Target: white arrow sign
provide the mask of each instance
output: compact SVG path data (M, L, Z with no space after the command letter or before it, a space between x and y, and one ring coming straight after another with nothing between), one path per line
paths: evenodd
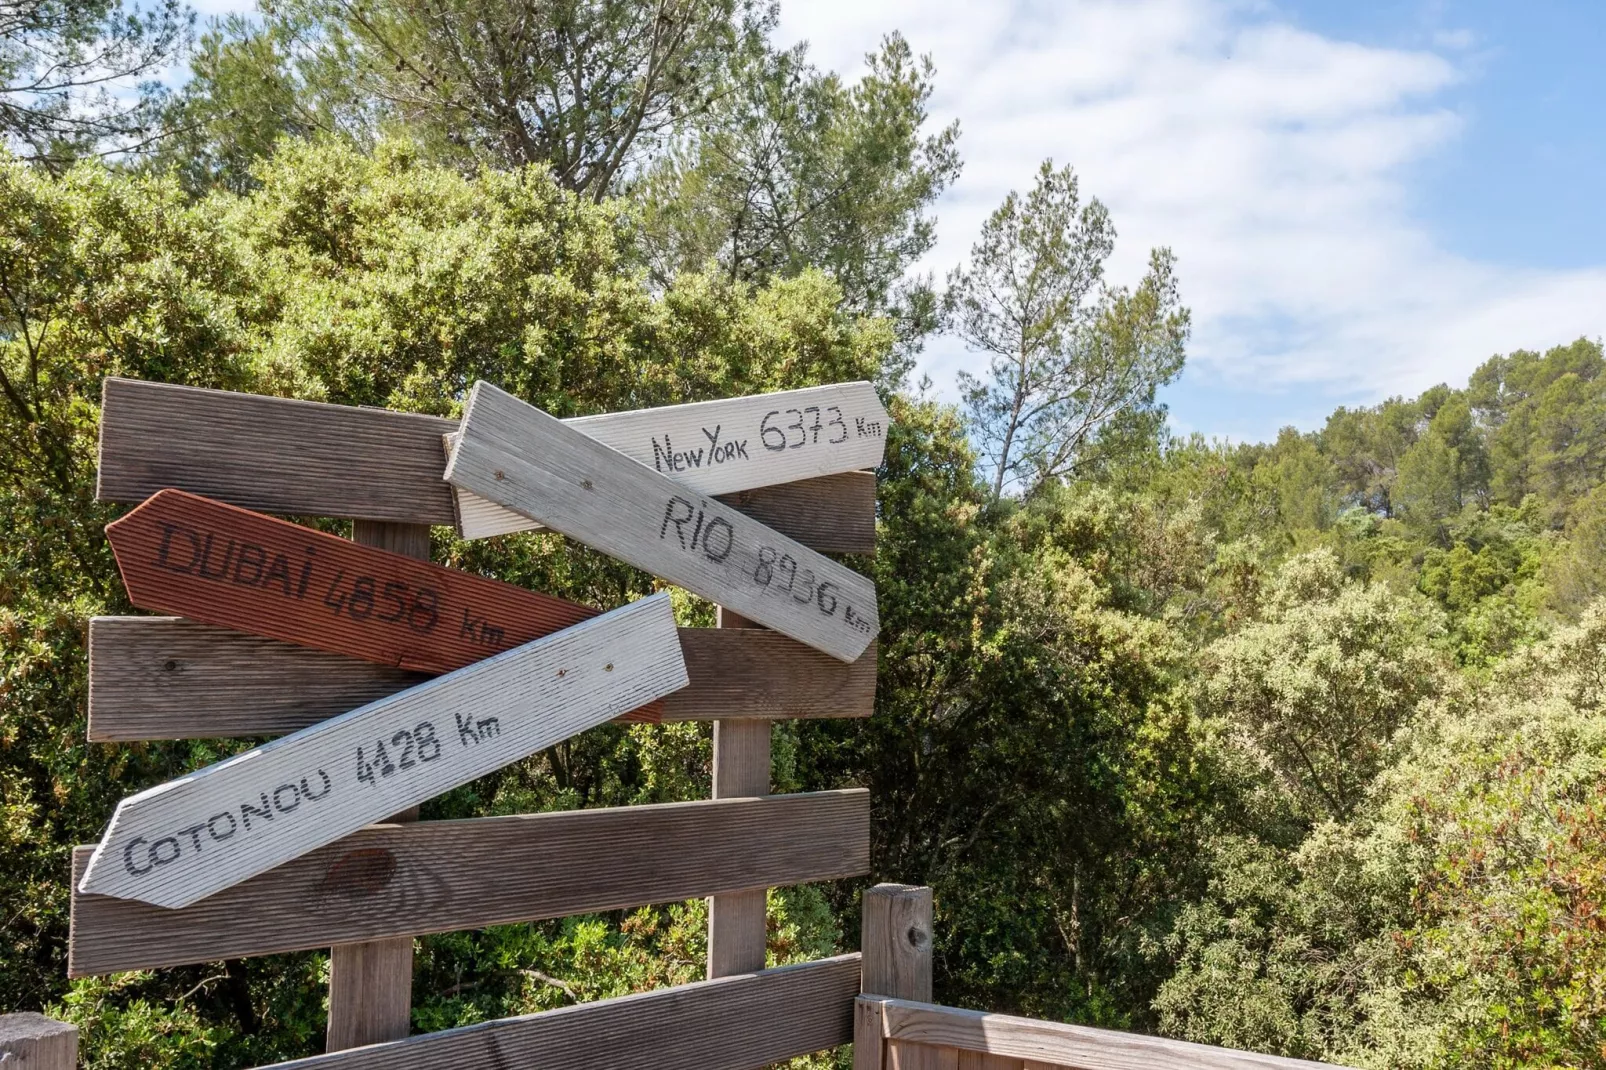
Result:
M718 495L831 474L873 468L881 464L889 419L871 383L860 381L744 397L575 418L563 422L703 495ZM538 528L543 525L468 490L455 488L460 535L472 539Z
M170 908L182 907L687 685L688 680L668 595L664 592L518 647L122 800L80 883L79 891L135 899Z
M713 499L696 493L482 380L472 390L445 479L630 564L650 572L844 661L854 661L879 631L874 582Z

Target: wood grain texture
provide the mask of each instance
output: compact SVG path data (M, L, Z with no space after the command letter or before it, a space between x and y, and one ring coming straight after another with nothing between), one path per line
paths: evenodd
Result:
M882 1016L884 1035L889 1041L962 1049L1086 1070L1336 1070L1329 1064L1251 1053L1143 1035L891 999L883 1001Z
M54 1020L33 1011L0 1015L0 1063L8 1070L76 1070L79 1033L77 1026Z
M596 616L598 610L498 581L383 550L182 491L165 489L105 528L131 602L136 606L400 668L438 674L453 670Z
M179 908L335 840L361 827L510 763L685 685L685 669L667 593L662 592L122 800L81 882L81 890Z
M863 990L866 994L929 1002L932 992L932 897L931 888L883 883L866 890L862 899L861 943L864 965Z
M858 955L847 955L716 980L701 982L428 1034L387 1044L278 1064L278 1070L499 1070L516 1067L544 1070L648 1070L752 1070L793 1057L827 1049L849 1041L852 1034L852 992L857 983Z
M796 390L568 419L564 423L701 494L717 495L880 466L889 420L871 383L849 382ZM540 524L473 493L457 489L456 500L459 534L471 539L541 528Z
M430 677L174 617L95 617L89 623L88 738L95 742L195 738L236 738L290 733L412 686ZM708 720L739 715L777 719L867 717L873 712L876 671L875 646L853 663L843 663L779 634L761 629L728 630L681 628L679 633L690 684L656 703L666 721ZM619 720L643 720L635 710Z
M325 1051L336 1051L408 1037L411 1030L412 989L414 960L412 935L334 946L330 949L329 1004L326 1026Z
M709 903L706 977L715 978L761 969L766 965L767 941L767 889L760 887L711 897ZM767 720L732 718L714 721L712 765L712 792L715 799L768 795L771 777L771 726ZM719 632L762 634L764 630L739 614L719 606Z
M879 630L873 581L710 498L689 493L667 477L608 448L482 380L472 389L455 453L445 475L449 482L488 498L593 547L845 661L857 658Z
M371 827L181 910L168 910L133 901L73 892L68 974L75 977L293 951L396 935L452 931L683 900L753 886L778 886L863 875L869 871L869 798L863 789L748 799L706 801ZM75 850L74 875L81 875L92 848Z
M97 498L136 503L167 487L180 488L259 511L440 525L454 523L451 489L442 482L441 435L456 430L455 420L375 409L335 405L110 377L103 385Z
M987 1053L961 1051L957 1052L957 1070L1022 1070L1023 1064L1021 1059Z
M309 402L111 377L103 387L97 496L102 500L137 503L170 486L263 512L443 525L455 525L452 489L440 479L444 466L440 437L456 431L457 421L385 410ZM874 477L871 473L852 472L735 493L726 502L819 551L869 553L874 549Z
M413 937L409 935L334 946L330 948L328 1005L325 1050L332 1051L403 1038L410 1033L413 971ZM430 554L430 527L357 519L352 522L352 541L427 561ZM419 813L416 805L390 818L391 822L417 821Z
M904 1041L886 1041L886 1063L888 1070L957 1070L958 1050Z
M857 999L855 1003L853 1053L852 1070L884 1070L886 1051L886 1045L881 1018L881 1004L879 1000Z

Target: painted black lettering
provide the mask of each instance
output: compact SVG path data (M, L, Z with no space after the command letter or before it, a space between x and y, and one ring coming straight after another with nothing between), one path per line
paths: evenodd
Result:
M475 726L471 719L465 717L462 713L454 712L454 716L459 736L460 744L466 747L471 744L478 744L480 739Z
M234 582L249 585L255 585L261 577L263 564L266 558L266 553L262 547L242 542L234 571ZM249 578L245 574L248 566L250 570Z
M749 459L747 448L747 440L743 439L735 442L731 444L735 455L744 460Z
M144 837L136 837L125 847L124 858L125 867L130 874L138 876L148 873L154 868L154 864L148 864L145 868L141 869L134 865L133 856L135 850L139 845L148 843Z
M476 720L476 728L481 739L500 735L499 718L492 717Z
M208 533L205 540L205 544L200 557L198 573L202 578L222 580L227 577L236 546L235 540L230 538L222 560L215 572L210 570L210 566L215 538L215 533Z
M228 839L234 835L237 830L237 823L232 813L225 811L208 819L207 824L208 833L213 840L220 842ZM214 826L221 819L226 819L228 823L228 832L220 834Z
M295 595L299 600L304 596L310 577L313 562L312 557L315 553L315 549L309 546L304 549L308 556L303 565L299 582Z
M652 439L655 469L662 471L666 463L672 463L672 452L667 434L664 443L661 447L655 435Z
M188 529L180 529L177 525L164 524L163 538L158 551L157 566L170 571L189 574L200 555L200 542L196 533ZM181 530L190 543L191 555L189 560L181 567L169 563L169 553L173 535Z
M668 527L672 522L675 526L678 539L682 548L687 548L686 540L682 528L684 523L691 520L695 511L690 502L678 496L674 496L669 501L667 505L660 531L660 540L665 539ZM684 515L676 515L677 505L684 510Z
M261 808L248 803L241 803L240 808L245 831L249 832L251 828L251 816L255 814L265 820L273 820L273 812L267 795L264 791L260 796Z
M157 866L167 864L177 860L181 854L181 845L175 837L170 836L159 839L151 843L149 855L151 862ZM161 851L163 844L171 844L172 854L164 858Z
M179 835L187 835L191 838L194 851L200 852L201 847L200 838L199 834L200 830L206 827L206 823L202 822L180 831Z
M704 553L710 561L717 563L724 561L730 555L734 542L734 532L731 524L722 518L716 517L709 521L703 537Z
M286 556L282 553L278 553L272 562L261 583L264 588L277 581L286 597L291 595L288 562Z
M294 783L277 786L272 795L273 807L280 812L290 812L297 808L301 800L298 787ZM281 802L281 793L288 789L292 794L292 802L287 805Z
M328 795L332 787L332 780L325 771L320 768L317 772L323 783L323 791L316 794L312 793L309 787L307 778L302 778L300 782L300 791L303 797L313 801L317 801Z

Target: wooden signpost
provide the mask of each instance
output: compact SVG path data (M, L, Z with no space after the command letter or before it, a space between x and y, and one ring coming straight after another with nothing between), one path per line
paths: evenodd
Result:
M871 383L861 381L729 399L661 407L569 419L563 423L665 475L689 489L705 495L715 495L876 467L881 463L889 419ZM540 528L544 525L463 488L455 488L459 533L468 539Z
M488 499L846 662L855 660L879 631L874 582L709 497L704 497L482 380L472 390L446 480Z
M660 593L122 800L90 862L79 889L177 909L205 897L636 707L685 686L687 677L668 596Z
M598 615L597 610L502 582L370 547L182 491L163 490L106 529L131 601L137 606L402 669L433 673L447 672ZM647 710L638 719L656 720L655 710Z

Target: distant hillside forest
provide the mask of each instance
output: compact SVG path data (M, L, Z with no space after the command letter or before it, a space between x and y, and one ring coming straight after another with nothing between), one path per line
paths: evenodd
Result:
M68 982L65 972L70 847L97 839L116 801L253 742L87 744L86 621L130 611L102 531L122 510L93 500L100 382L113 375L451 415L479 377L563 417L863 378L876 382L895 420L880 475L877 553L848 561L877 579L882 623L876 715L868 721L782 723L774 729L774 790L872 789L874 877L934 886L939 1000L1374 1068L1606 1066L1606 365L1599 340L1491 357L1466 382L1331 415L1321 429L1246 446L1172 437L1156 392L1184 371L1186 266L1157 248L1140 279L1106 278L1115 224L1069 169L1048 164L991 216L966 261L941 281L909 273L934 244L933 204L960 169L958 127L928 130L933 69L894 34L852 82L769 45L773 8L683 2L649 25L626 2L564 2L562 34L495 24L536 7L292 2L207 30L190 54L195 77L178 92L0 114L16 155L0 164L0 906L0 1009L44 1008L81 1024L88 1067L236 1067L321 1051L328 955L314 952ZM419 938L413 1022L426 1031L701 978L707 907L690 903ZM424 805L429 819L692 799L710 794L707 725L604 726ZM436 528L435 560L607 608L655 590L654 579L547 533L464 542ZM856 947L859 880L772 891L768 950L777 964ZM910 378L921 345L944 330L978 354L955 407ZM178 54L183 33L155 19L117 29L128 68ZM499 85L522 105L498 111L472 74L500 49L525 56ZM69 3L28 29L83 48L85 14ZM684 623L712 624L712 606L676 593ZM0 77L28 78L27 63L8 52ZM846 1065L840 1052L798 1066Z

